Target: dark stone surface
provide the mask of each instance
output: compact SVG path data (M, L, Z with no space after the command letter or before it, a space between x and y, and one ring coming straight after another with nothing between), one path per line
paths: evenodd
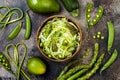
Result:
M86 47L87 48L91 48L89 49L93 50L93 46L95 42L99 42L100 44L100 53L104 52L105 53L105 57L102 64L104 64L110 56L106 51L107 45L108 32L106 22L108 21L112 21L115 26L115 39L112 51L116 48L118 51L119 54L120 50L120 11L120 0L78 0L80 5L80 14L78 18L74 18L62 7L61 6L61 11L58 13L42 15L44 14L38 14L31 11L29 11L30 16L32 20L32 35L30 39L25 41L23 38L25 30L25 26L24 26L19 34L15 39L11 41L7 41L6 39L8 35L12 30L15 27L16 23L14 23L10 25L6 28L4 32L0 37L0 51L4 52L5 54L5 47L8 43L12 43L23 42L27 45L28 50L27 55L23 68L26 72L28 72L26 69L26 63L28 58L33 56L37 56L44 60L47 65L47 72L45 75L37 76L32 75L29 73L28 73L31 79L32 80L56 80L56 78L65 65L72 60L77 59L81 59L81 56L84 55ZM59 14L64 15L69 17L75 21L81 26L83 35L83 40L82 47L79 52L74 58L67 62L59 63L54 62L47 60L41 55L36 46L35 40L36 36L36 32L40 23L45 19L50 16L53 15L57 15ZM85 11L87 3L87 2L91 2L95 3L94 8L95 10L100 5L104 6L104 13L102 19L91 29L89 33L85 30L87 30L87 26L85 16ZM109 69L105 70L102 75L99 75L99 71L90 79L93 80L120 80L120 54L117 59L113 65L111 65ZM28 7L26 3L26 0L0 0L0 6L19 7L24 11L29 8ZM13 75L12 75L1 67L0 68L0 80L2 79L5 80L9 80L9 78L13 78ZM101 31L105 38L104 40L96 39L92 39L92 36L99 31ZM87 63L90 61L91 57L84 59L83 62L83 63ZM93 16L95 15L93 11ZM60 5L62 6L61 2ZM91 54L92 56L92 53Z

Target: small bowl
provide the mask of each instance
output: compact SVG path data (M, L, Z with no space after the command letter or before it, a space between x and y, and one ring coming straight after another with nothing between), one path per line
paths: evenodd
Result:
M42 55L49 60L57 62L63 62L68 60L74 57L79 51L81 46L82 40L82 32L80 27L76 22L69 18L63 15L53 15L55 16L51 16L45 19L38 27L37 33L36 40L37 47ZM68 20L69 21L73 23L78 29L78 31L80 35L80 39L79 46L77 48L70 57L64 59L60 59L60 60L48 57L43 51L40 47L39 43L40 45L40 41L38 37L39 37L40 32L42 28L46 23L47 22L53 19L53 18L57 18L55 17L60 18L67 18Z

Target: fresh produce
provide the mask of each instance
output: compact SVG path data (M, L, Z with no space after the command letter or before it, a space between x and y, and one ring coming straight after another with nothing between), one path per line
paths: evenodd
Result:
M13 40L18 34L20 31L22 27L22 21L21 23L17 25L14 29L9 35L7 39L9 40Z
M60 10L60 6L58 2L56 1L58 0L26 0L28 5L31 10L37 13L50 13L59 12Z
M6 9L7 11L3 14L4 13L0 12L1 13L0 22L0 26L1 24L0 29L1 29L0 34L1 35L4 30L7 26L9 24L13 23L22 19L23 17L23 11L19 8L10 8L7 6L0 6L0 10L2 9ZM20 26L17 26L13 31L8 37L8 40L12 40L14 38L18 35L19 31L21 28ZM14 18L13 20L13 16L15 16ZM12 18L12 19L11 20L11 18Z
M96 33L93 37L93 39L99 39L104 40L104 36L102 35L100 31L98 31L97 34Z
M94 66L92 70L83 76L77 79L78 80L85 80L89 79L92 75L96 73L96 72L99 68L101 64L104 57L104 54L102 54L98 59Z
M45 54L49 57L53 59L60 60L67 58L69 58L71 55L72 57L72 55L78 47L81 39L80 36L80 32L79 34L78 29L76 25L69 21L67 20L69 19L62 17L64 18L56 18L58 17L54 18L51 20L50 20L47 22L45 24L41 29L40 34L39 32L39 37L38 37L40 41L40 47Z
M71 80L72 78L73 80L75 79L87 71L89 69L93 66L97 59L98 51L99 50L99 44L98 43L95 43L95 45L94 45L94 55L89 65L85 65L85 64L80 64L72 68L73 68L68 70L68 71L65 71L65 72L64 71L65 69L62 70L62 72L64 72L64 75L63 74L62 75L60 74L59 77L57 78L57 80L65 80L66 78L67 80ZM65 73L66 72L66 73Z
M28 59L27 68L30 73L37 75L41 75L45 73L46 71L46 65L41 59L36 57L31 57L33 58Z
M90 53L90 49L88 48L87 47L85 55L82 56L82 59L84 59L89 56Z
M2 52L0 52L0 65L2 65L7 71L11 71L11 66L8 61L6 57L4 56Z
M59 80L65 80L73 74L82 69L88 69L90 67L88 65L82 64L84 65L80 65L76 66L73 68L69 70L67 71L69 72L67 72L62 76L56 79Z
M70 12L71 15L75 17L77 17L79 14L79 4L78 0L61 0L64 6L68 12Z
M114 25L110 22L108 20L107 24L108 28L108 35L109 33L108 38L108 48L107 49L109 53L111 49L113 44L114 38Z
M118 55L118 53L116 49L115 49L110 58L103 66L100 70L100 74L106 69L109 67L110 67L110 64L111 66L116 59L117 59Z
M16 69L16 75L15 73L16 79L16 80L20 80L20 74L22 74L27 80L31 80L30 79L27 74L23 71L22 66L24 62L27 52L27 49L25 44L21 42L20 43L14 44L9 44L7 45L5 51L6 49L6 55L7 59L13 63L16 67L17 71ZM21 46L23 48L24 52L20 63L19 59L18 48ZM13 53L14 57L11 57L10 52L9 54L9 50L12 46L13 48L14 55Z
M64 69L63 69L58 77L58 80L62 75L63 77L64 73L66 73L70 66L71 66L79 62L81 60L77 60L73 61L69 63L68 62L68 66L67 64Z
M24 37L25 40L29 39L31 34L31 20L29 15L27 11L25 14L26 26L26 31Z
M103 7L101 6L99 6L98 11L96 15L92 21L91 18L91 12L93 5L93 3L89 3L87 4L86 13L86 18L88 26L89 29L93 27L101 18L103 14Z

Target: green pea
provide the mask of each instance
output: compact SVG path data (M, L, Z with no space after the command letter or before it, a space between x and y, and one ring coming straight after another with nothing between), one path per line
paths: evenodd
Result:
M97 32L98 35L102 35L101 34L100 30L99 32Z
M93 39L96 39L96 36L94 34Z
M3 59L2 62L5 62L7 60Z
M97 38L100 38L100 35L97 35Z
M0 58L3 58L3 55L0 54Z
M101 36L102 41L104 38L104 36Z

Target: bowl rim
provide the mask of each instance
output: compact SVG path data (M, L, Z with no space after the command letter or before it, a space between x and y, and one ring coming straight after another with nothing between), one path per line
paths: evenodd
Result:
M36 44L38 49L43 56L47 59L51 61L58 62L62 62L67 61L73 58L79 51L81 47L82 41L82 31L80 25L78 25L78 23L74 21L72 21L74 20L64 15L52 15L54 16L50 16L45 19L41 22L40 23L38 26L38 28L36 34L37 34L36 37ZM49 58L42 50L39 45L39 38L38 37L41 30L44 24L48 21L56 17L60 17L59 18L65 17L66 18L74 24L75 24L78 29L78 30L80 34L80 38L79 45L75 51L73 52L72 56L69 57L61 60L53 59L54 58Z

